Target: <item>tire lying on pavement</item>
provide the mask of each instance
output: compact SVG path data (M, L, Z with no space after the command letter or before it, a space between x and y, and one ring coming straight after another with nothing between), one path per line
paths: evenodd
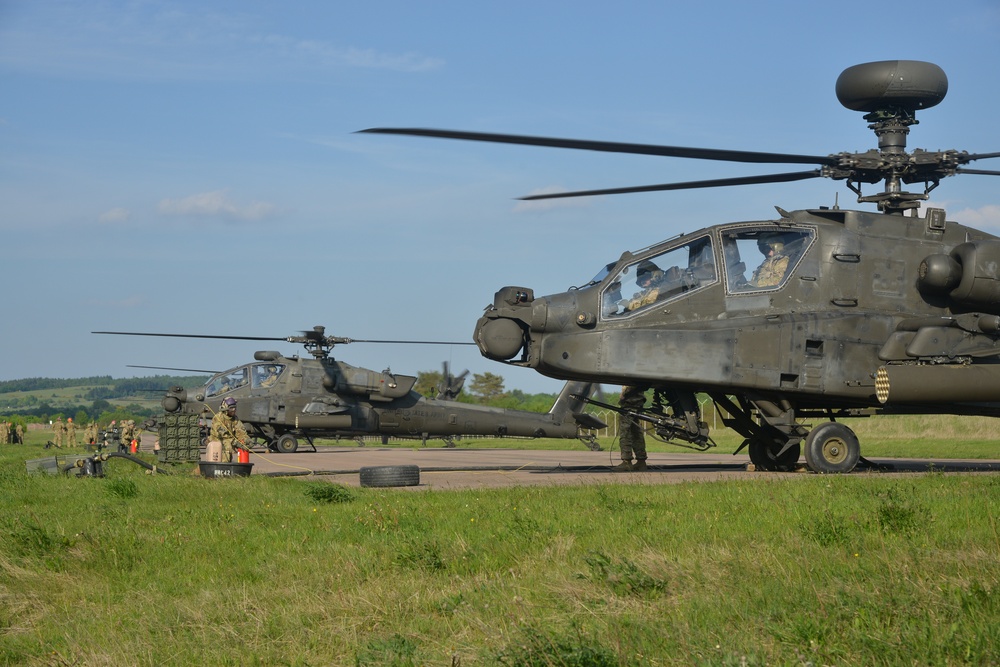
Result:
M360 468L360 486L365 487L386 487L415 486L420 484L419 466L415 465L398 465L394 466L368 466Z

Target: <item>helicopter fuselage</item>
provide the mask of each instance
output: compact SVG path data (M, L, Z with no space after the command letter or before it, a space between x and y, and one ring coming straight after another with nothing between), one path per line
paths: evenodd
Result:
M566 408L545 414L491 407L425 397L414 391L415 377L358 368L331 358L309 359L282 356L276 352L263 351L256 354L257 363L243 365L215 375L201 388L189 391L179 387L170 390L161 402L167 414L197 415L206 423L217 413L224 398L234 398L237 402L237 416L246 426L251 435L262 438L280 451L295 451L295 437L355 437L369 434L412 438L447 437L465 435L576 438L582 436L581 425L573 414L573 407L582 413L582 402L565 399L562 404ZM563 391L589 394L589 387L573 384Z
M923 217L822 209L781 214L781 219L714 226L635 252L626 252L595 281L563 293L536 298L529 288L503 287L477 324L474 336L484 356L510 364L531 367L548 377L740 395L823 409L918 405L923 412L937 402L942 412L953 411L956 389L973 377L960 372L980 365L974 406L957 410L996 414L1000 399L999 328L1000 242L993 236L944 220L944 211L932 209ZM774 284L755 279L750 267L765 259L750 242L773 237L782 238L787 272ZM645 264L659 271L659 293L645 302L635 278ZM880 378L891 385L881 397L876 385Z

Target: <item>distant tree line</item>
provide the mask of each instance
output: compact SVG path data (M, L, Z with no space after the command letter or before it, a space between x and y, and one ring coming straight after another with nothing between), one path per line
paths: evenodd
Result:
M136 403L123 406L115 406L109 401L138 397L148 398L166 392L169 388L177 386L192 388L201 386L207 382L208 376L179 376L159 375L141 378L114 379L110 375L69 379L33 378L0 382L0 393L27 392L73 388L82 389L77 399L83 398L88 403L77 403L71 400L61 399L54 406L52 397L40 397L34 394L21 397L11 397L3 399L4 410L9 412L6 420L23 423L47 423L57 417L72 417L78 424L96 420L104 426L113 419L134 419L138 421L159 414L160 408L146 408Z
M84 378L68 379L46 378L30 378L4 381L0 381L0 394L13 392L68 388L81 386L104 385L109 385L115 382L111 376L96 376Z

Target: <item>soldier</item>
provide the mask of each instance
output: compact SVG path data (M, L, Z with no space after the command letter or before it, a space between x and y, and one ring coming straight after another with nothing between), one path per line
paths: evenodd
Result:
M84 436L87 445L96 445L98 436L98 425L96 419L95 421L90 422L85 429Z
M275 382L277 378L277 368L273 365L268 365L263 368L263 372L258 386L265 388L271 387Z
M124 451L130 451L130 447L135 435L134 420L122 420L121 425L121 446Z
M0 423L0 442L6 444L10 442L10 427L8 422L4 421Z
M647 455L643 429L640 421L628 414L621 414L620 419L621 430L619 436L621 455L622 462L611 469L620 472L633 471L638 472L647 470ZM641 410L645 404L645 387L623 386L619 402L620 407L630 410ZM633 455L635 460L633 464Z
M244 426L236 417L236 399L230 397L223 400L220 410L215 415L211 423L209 438L210 442L220 442L222 446L222 462L232 462L234 445L238 445L242 448L246 448L249 440L248 434Z
M53 443L57 448L61 448L64 440L65 426L61 417L58 417L53 424Z
M641 290L635 293L626 308L627 312L655 302L659 295L659 287L664 275L657 265L650 261L646 260L639 263L636 274L636 284Z
M76 426L71 417L67 419L65 427L65 443L67 447L77 447L76 434Z
M24 426L20 423L18 423L15 428L16 440L18 444L25 444L24 437Z
M758 248L765 258L762 264L754 271L750 284L755 287L766 287L775 286L781 283L789 263L789 257L783 253L784 247L784 242L780 235L774 234L767 234L760 237L757 242Z

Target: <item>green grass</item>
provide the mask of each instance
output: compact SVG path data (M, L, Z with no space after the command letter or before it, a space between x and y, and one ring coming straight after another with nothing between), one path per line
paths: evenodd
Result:
M489 489L447 492L352 488L298 479L258 477L210 481L190 474L194 466L177 467L171 476L151 475L125 460L109 460L105 479L25 474L24 460L52 452L33 446L0 448L0 664L219 665L988 665L1000 662L1000 476L994 474L821 477L672 485Z

